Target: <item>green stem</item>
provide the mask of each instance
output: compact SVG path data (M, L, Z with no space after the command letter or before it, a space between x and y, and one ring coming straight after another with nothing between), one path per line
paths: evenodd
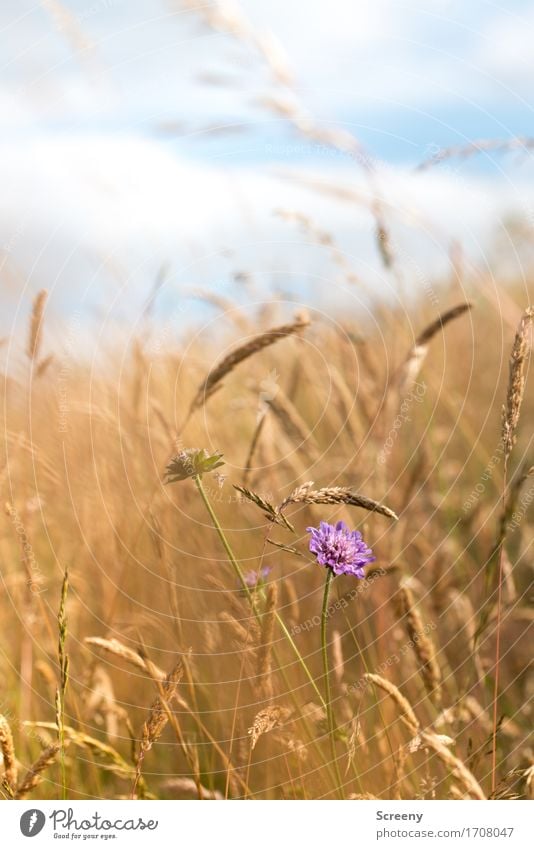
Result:
M325 697L327 718L331 752L338 786L338 791L343 799L344 797L343 787L336 754L336 729L331 696L328 656L327 643L327 634L328 604L331 582L334 576L333 571L328 567L325 584L321 617L321 639L325 684Z
M234 554L204 489L200 475L194 475L193 479L196 485L231 564L247 597L256 620L261 621L261 615L257 608L253 594L247 584L241 568ZM291 647L322 705L326 710L326 705L322 695L305 661L280 615L276 612L275 617L286 639ZM264 598L264 591L260 588L260 595Z

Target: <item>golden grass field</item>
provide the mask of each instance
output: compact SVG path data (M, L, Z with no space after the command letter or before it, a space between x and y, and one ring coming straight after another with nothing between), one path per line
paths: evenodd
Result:
M67 356L52 352L44 294L28 305L28 341L10 340L18 366L3 382L0 651L2 794L4 798L410 799L531 798L534 791L532 727L532 563L534 478L530 477L534 405L528 376L529 322L520 323L529 293L496 289L486 280L465 293L458 284L438 286L439 306L414 298L409 313L384 304L369 318L344 312L336 317L275 301L253 312L233 304L213 306L212 321L171 342L156 330L110 349L98 364L85 364L72 338ZM321 640L321 610L326 569L309 553L307 526L342 520L361 531L376 556L363 581L344 575L333 580L325 622L332 714L329 726ZM222 452L225 465L201 478L202 489L229 545L229 554L193 478L166 485L163 474L171 455L190 447ZM348 502L347 489L389 508L399 519ZM235 568L243 574L270 568L263 581L244 590Z

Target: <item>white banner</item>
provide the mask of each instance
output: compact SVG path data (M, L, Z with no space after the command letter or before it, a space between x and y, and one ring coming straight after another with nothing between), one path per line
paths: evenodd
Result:
M397 802L389 801L298 801L260 801L211 803L208 809L197 801L142 801L5 802L2 806L2 830L0 845L9 849L20 846L57 847L68 841L84 845L128 847L157 846L162 848L183 845L213 849L281 849L292 845L313 849L326 849L339 840L341 849L366 849L370 846L413 847L475 847L496 846L525 848L532 845L533 801L480 802L472 801Z

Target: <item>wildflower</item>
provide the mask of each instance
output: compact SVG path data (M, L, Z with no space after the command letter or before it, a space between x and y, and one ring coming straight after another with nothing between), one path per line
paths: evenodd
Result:
M217 451L211 454L205 449L195 449L191 448L182 450L170 460L166 468L166 483L172 483L213 471L224 464L221 451Z
M339 521L335 526L322 521L319 528L308 527L307 531L311 534L309 549L316 556L318 563L331 569L334 575L348 574L358 578L364 578L363 567L376 559L364 541L360 532L356 530L350 531L343 521Z

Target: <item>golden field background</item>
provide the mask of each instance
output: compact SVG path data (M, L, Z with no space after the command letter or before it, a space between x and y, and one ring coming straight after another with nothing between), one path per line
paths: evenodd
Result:
M306 527L323 519L360 528L377 556L366 581L335 579L328 625L333 705L338 729L335 747L345 796L391 798L524 798L532 796L532 540L532 392L528 376L516 443L509 463L503 568L501 643L495 790L491 781L497 585L494 550L503 523L501 421L512 344L529 292L499 289L489 280L436 284L436 302L414 298L409 314L386 304L365 317L344 312L336 318L274 299L259 309L227 304L212 305L212 319L169 343L162 330L140 331L135 339L113 345L98 364L86 364L71 338L67 356L51 352L44 295L28 306L28 340L10 340L11 361L19 365L3 382L1 567L0 662L4 797L65 798L333 798L338 794L320 699L272 614L275 605L321 693L324 687L318 623L325 571L308 555ZM262 614L258 626L192 480L165 486L162 478L170 455L183 446L223 451L222 476L205 475L205 488L244 572L270 566L265 593L254 593ZM284 509L296 532L269 522L263 511L231 486L243 484L275 506L309 479L319 487L347 486L394 509L398 522L348 505L293 504ZM245 359L226 375L216 393L187 416L192 400L214 366L260 332L292 322L296 311L304 327ZM437 315L468 301L473 306L422 338ZM414 710L407 718L397 694L388 695L369 673L395 685ZM177 683L160 678L174 669ZM9 759L11 729L16 760ZM68 655L67 684L60 682ZM65 701L58 715L58 687Z

